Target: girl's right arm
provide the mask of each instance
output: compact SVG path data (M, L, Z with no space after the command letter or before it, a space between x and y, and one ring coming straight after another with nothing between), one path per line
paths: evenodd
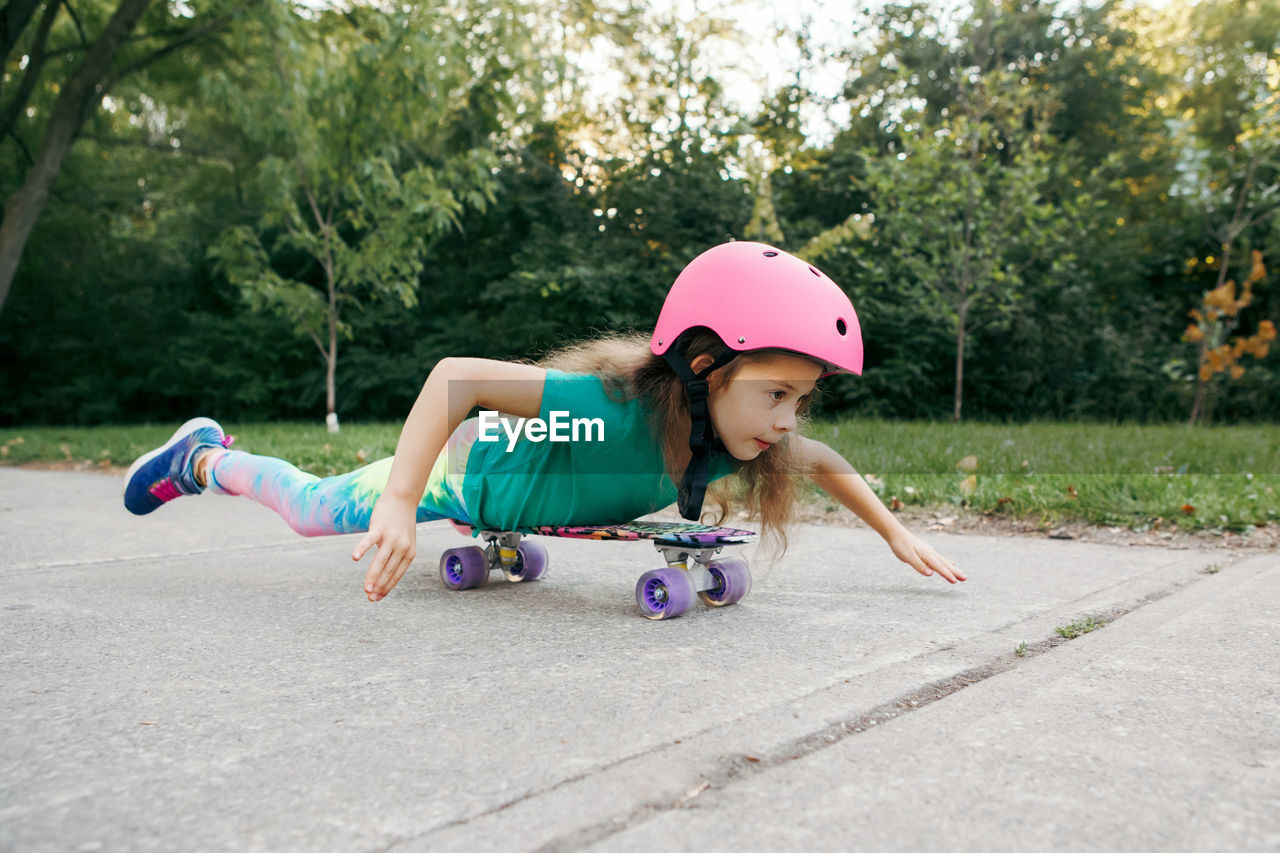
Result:
M441 360L431 372L402 428L389 480L372 513L369 530L352 551L353 560L359 561L372 545L379 547L366 576L364 588L369 601L379 601L398 583L416 555L416 513L431 470L451 434L476 406L530 419L539 416L546 370L535 366L482 359L448 358Z

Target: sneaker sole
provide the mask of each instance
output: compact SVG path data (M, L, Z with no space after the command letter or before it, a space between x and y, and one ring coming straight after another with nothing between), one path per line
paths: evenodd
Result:
M123 481L122 496L127 492L129 483L136 472L152 459L166 451L193 431L200 428L212 427L222 434L222 428L218 423L207 417L198 417L189 420L177 429L166 444L140 457L130 466Z

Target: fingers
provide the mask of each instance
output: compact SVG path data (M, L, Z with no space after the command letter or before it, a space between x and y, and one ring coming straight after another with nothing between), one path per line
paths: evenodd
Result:
M921 555L926 566L952 584L966 580L966 576L959 570L955 563L943 557L931 549L926 549ZM931 571L926 571L922 573L928 575Z
M359 559L370 546L377 545L374 556L366 573L364 584L364 590L370 601L376 601L386 592L381 592L381 578L392 555L392 550L384 541L384 537L381 531L371 531L361 541L353 555L353 559Z
M416 550L411 544L403 543L396 545L388 545L385 536L383 542L379 545L377 553L366 575L364 587L367 597L371 601L378 601L385 597L398 583L410 566L416 555Z
M360 561L369 548L376 544L378 536L372 531L369 531L357 544L353 550L352 555L353 561Z
M910 560L909 563L917 572L924 576L930 576L935 572L928 566L926 562L917 555L914 559Z
M380 589L379 583L387 557L387 553L384 549L379 548L366 574L364 585L364 590L369 600L374 602L382 596L375 593Z
M918 540L914 540L897 552L900 558L922 575L927 577L936 574L952 584L966 580L966 576L958 568L955 563L943 557L931 547Z

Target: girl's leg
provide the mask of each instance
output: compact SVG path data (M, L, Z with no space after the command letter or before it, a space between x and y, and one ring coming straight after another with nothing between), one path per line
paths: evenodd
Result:
M367 531L373 507L388 481L393 459L384 459L344 475L322 479L303 472L283 460L236 451L213 449L200 461L209 489L215 493L245 496L274 510L296 531L305 536L355 533ZM461 483L467 454L476 434L476 422L468 421L453 434L432 469L417 515L418 522L449 518L469 523L469 516L462 498Z

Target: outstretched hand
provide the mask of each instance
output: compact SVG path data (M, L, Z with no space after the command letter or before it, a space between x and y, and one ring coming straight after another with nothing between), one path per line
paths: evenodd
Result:
M966 576L958 569L955 563L945 558L934 549L910 532L893 537L888 543L896 556L924 576L929 576L936 573L950 583L966 580Z
M365 577L364 590L370 602L380 601L399 582L416 556L416 505L383 493L374 506L368 531L352 551L352 560L359 561L370 548L376 545L377 551Z

